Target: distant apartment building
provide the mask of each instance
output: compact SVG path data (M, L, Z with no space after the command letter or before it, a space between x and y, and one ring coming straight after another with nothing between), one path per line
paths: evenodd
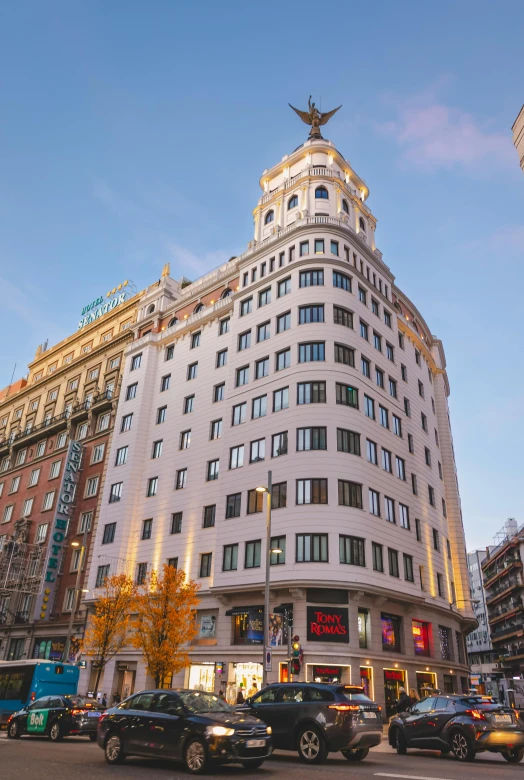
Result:
M523 106L512 128L513 134L513 142L517 151L521 168L524 172L524 106Z
M515 520L509 520L505 527L505 538L499 545L487 549L485 558L482 563L482 573L486 598L487 613L493 649L506 678L521 677L524 672L524 583L523 572L524 550L524 525L518 527Z
M495 659L490 637L487 615L486 595L482 579L482 564L487 554L486 550L475 550L467 555L470 588L474 612L478 623L478 628L467 636L466 640L469 664L474 665L492 664Z
M87 572L87 549L96 525L99 498L102 494L106 460L115 417L125 350L131 338L139 294L132 294L126 282L85 307L76 332L54 346L40 345L27 375L0 392L0 660L38 659L62 660L70 615L77 605L76 585L80 560L84 560L83 570ZM86 614L84 605L75 615L74 634L82 634Z

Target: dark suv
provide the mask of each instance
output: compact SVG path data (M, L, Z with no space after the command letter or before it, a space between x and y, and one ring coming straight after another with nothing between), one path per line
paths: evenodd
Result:
M306 763L321 763L330 751L340 751L349 761L361 761L368 755L369 748L379 744L382 739L381 708L365 695L363 688L349 684L298 683L272 683L236 709L254 715L272 727L273 747L285 750L298 750L299 757Z
M405 754L408 748L414 748L438 750L445 754L453 752L456 758L462 761L472 761L478 752L487 751L501 753L506 760L512 763L520 762L524 756L524 720L518 717L517 712L493 700L487 700L480 696L440 695L427 698L410 707L407 711L390 718L389 735L389 743L401 754Z

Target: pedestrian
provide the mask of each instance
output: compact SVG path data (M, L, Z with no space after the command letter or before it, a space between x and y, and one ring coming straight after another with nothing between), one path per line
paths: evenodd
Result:
M101 704L102 698L102 694L101 692L97 692L96 696L96 700L98 704Z
M420 697L417 690L414 688L410 688L409 691L409 696L411 704L411 706L415 705L419 700L420 702Z
M107 707L107 694L105 693L104 692L101 703L103 705L101 706Z
M396 705L397 713L406 712L411 705L410 698L406 692L404 687L399 687L399 698Z
M115 691L113 695L113 705L116 705L120 703L121 699L120 695L119 695L118 691Z
M225 700L225 695L223 689L221 688L219 692L218 696L221 700Z
M243 694L242 688L242 684L241 682L237 695L236 700L236 704L243 704L245 700Z

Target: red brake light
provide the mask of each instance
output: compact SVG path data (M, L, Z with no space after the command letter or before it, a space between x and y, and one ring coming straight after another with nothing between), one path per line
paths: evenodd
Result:
M73 709L72 711L72 715L76 715L83 714L88 710L82 709Z
M360 710L359 705L343 704L335 704L333 705L329 705L329 709L334 709L338 711L356 711Z
M487 720L486 719L483 713L476 709L469 709L465 711L465 715L469 715L475 719L483 720Z
M108 717L108 713L106 712L105 712L101 714L98 720L98 723L101 723L104 719Z
M34 691L32 691L30 697L30 701L33 702L36 698L36 692Z

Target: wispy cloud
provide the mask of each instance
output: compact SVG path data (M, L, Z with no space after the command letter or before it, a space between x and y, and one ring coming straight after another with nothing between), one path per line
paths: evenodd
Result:
M501 227L486 235L480 238L464 243L460 248L461 253L464 253L482 257L486 256L493 257L493 253L497 253L498 258L516 255L516 259L521 263L521 257L524 252L524 226L518 225L507 225Z
M509 134L491 130L487 125L479 122L470 114L458 108L446 104L438 99L435 90L431 89L426 92L406 100L398 99L393 101L388 97L388 103L394 103L396 116L392 119L376 125L376 131L382 135L390 138L399 146L404 161L422 169L430 169L460 167L473 171L480 172L487 167L492 168L515 164L515 154Z

